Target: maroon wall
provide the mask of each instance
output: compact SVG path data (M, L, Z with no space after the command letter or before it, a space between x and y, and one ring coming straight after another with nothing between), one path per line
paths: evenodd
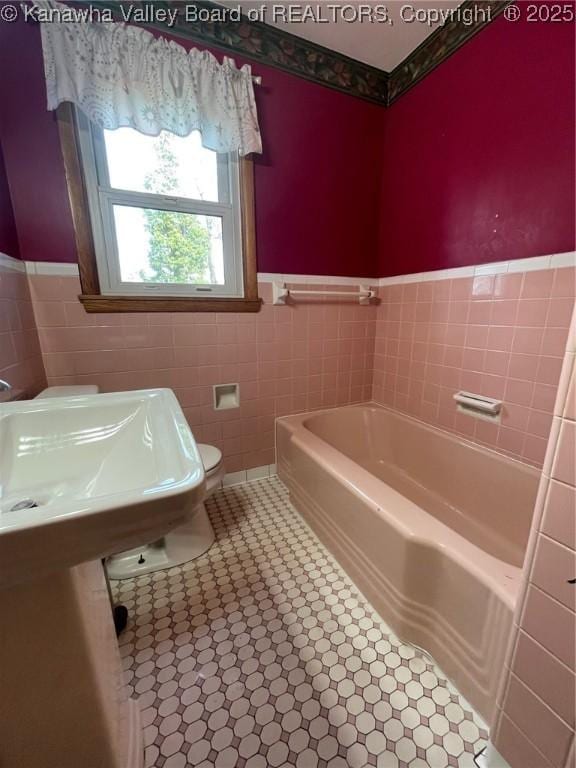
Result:
M574 250L574 28L569 24L545 23L511 23L500 17L394 104L386 113L383 170L379 275L384 276L535 256Z
M364 276L373 276L378 238L377 226L381 144L382 108L271 69L254 65L254 71L263 76L263 86L256 89L265 153L255 161L256 220L259 271L271 272ZM11 107L0 125L0 141L4 148L22 254L25 260L75 261L75 246L61 154L54 115L46 111L39 28L22 22L9 25L0 23L0 98Z
M274 70L253 65L264 81L257 94L265 151L255 162L258 267L260 271L314 274L373 276L415 272L574 250L574 33L569 24L511 23L498 19L387 110ZM35 25L0 23L0 99L11 106L1 116L0 129L22 259L74 262L75 248L66 186L54 114L46 112L39 30Z
M267 70L264 76L265 85L259 99L259 109L265 152L255 167L258 255L259 271L293 273L376 277L376 255L378 248L378 226L383 121L385 109L273 70Z
M71 262L76 260L74 236L55 115L46 111L46 98L39 27L30 23L19 22L14 24L0 23L0 96L2 104L7 105L0 118L0 143L4 153L22 259L32 261L56 261Z
M0 145L0 253L6 254L15 258L19 258L19 250L16 227L15 224L12 205L5 168L3 155Z

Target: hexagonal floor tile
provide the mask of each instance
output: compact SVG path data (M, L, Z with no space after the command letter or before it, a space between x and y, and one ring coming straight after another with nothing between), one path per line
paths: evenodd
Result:
M286 487L275 477L217 491L206 503L217 539L207 554L182 566L113 584L116 599L128 607L130 621L119 641L129 695L140 700L146 743L146 768L237 768L360 768L364 766L424 768L473 768L473 755L486 744L486 726L427 657L392 634L290 504Z

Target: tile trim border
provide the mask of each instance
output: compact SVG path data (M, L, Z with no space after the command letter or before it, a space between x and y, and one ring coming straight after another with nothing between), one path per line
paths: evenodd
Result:
M495 274L514 273L569 267L576 267L576 251L521 259L417 273L405 274L381 278L369 277L355 277L320 275L309 275L281 273L258 273L257 278L259 283L285 282L290 283L357 286L361 284L381 287L403 283L425 282ZM7 267L33 275L79 277L78 265L69 263L20 261L0 253L0 267L6 261Z
M0 251L0 269L4 269L12 271L21 272L26 272L25 262L10 256Z
M433 271L392 276L379 279L378 283L379 287L400 284L425 282L472 277L483 275L492 275L508 273L521 273L525 272L568 267L576 267L576 251L558 254L484 264Z
M30 275L56 276L79 277L79 269L77 264L71 263L32 261L24 261L26 273Z
M353 286L364 285L377 286L379 282L378 278L372 277L357 277L314 275L288 274L279 273L258 273L258 283L265 283L282 282L296 284L346 285Z
M456 10L456 17L450 19L431 34L413 51L389 73L388 94L388 106L392 105L395 101L414 86L500 15L513 0L467 0ZM461 19L462 14L469 12L474 18L473 23L464 23ZM483 17L486 13L490 16L486 21Z
M277 473L277 469L276 464L272 464L268 465L264 465L246 470L239 471L225 474L222 484L222 487L228 487L245 484L253 481L275 476Z

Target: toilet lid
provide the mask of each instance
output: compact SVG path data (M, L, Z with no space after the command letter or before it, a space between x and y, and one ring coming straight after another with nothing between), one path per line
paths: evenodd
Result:
M197 445L206 473L217 467L220 463L222 459L222 454L220 450L213 446L205 444L197 444Z

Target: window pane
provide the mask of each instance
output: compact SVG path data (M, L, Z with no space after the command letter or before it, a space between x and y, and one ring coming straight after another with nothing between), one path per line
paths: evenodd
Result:
M224 270L222 228L222 221L220 217L117 205L113 208L122 281L136 283L156 283L224 285Z
M217 153L202 147L199 133L195 132L183 138L164 131L157 137L146 136L130 128L122 128L115 130L103 130L110 182L112 188L131 191L170 195L215 202L219 202L218 185Z

